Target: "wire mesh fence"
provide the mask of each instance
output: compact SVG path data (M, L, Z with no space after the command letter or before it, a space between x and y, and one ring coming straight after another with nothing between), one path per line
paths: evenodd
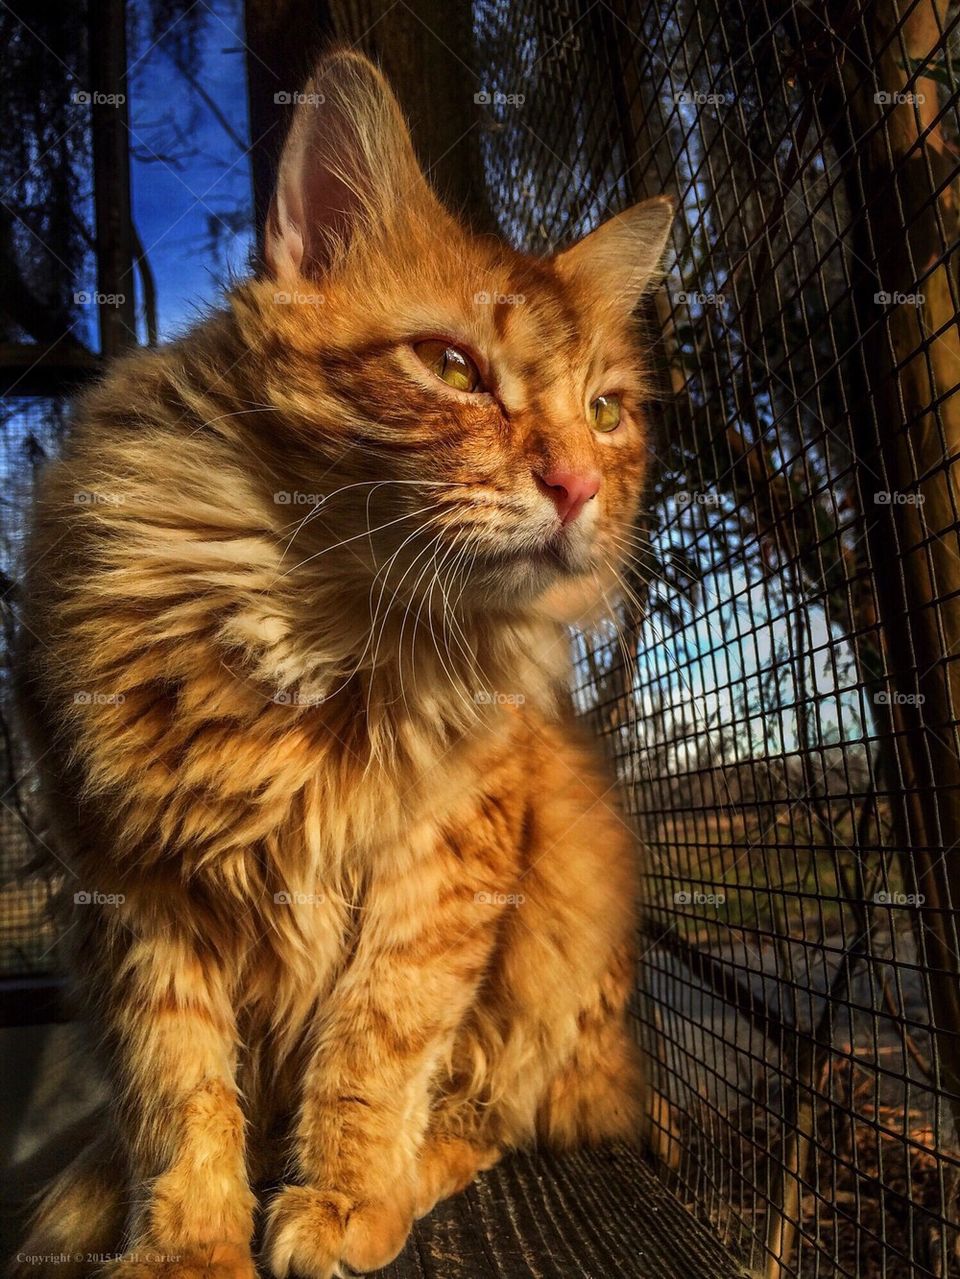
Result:
M0 590L0 619L3 628L0 649L0 977L44 974L54 968L54 929L48 908L55 888L47 873L33 867L43 828L32 768L19 735L13 710L13 661L23 537L34 471L56 448L63 431L64 401L52 398L9 395L0 399Z
M479 32L492 102L486 161L507 231L532 248L553 246L633 199L672 190L681 210L672 273L650 316L660 370L653 489L637 538L633 593L616 634L579 644L577 702L606 738L625 782L645 848L647 904L637 1022L662 1097L655 1111L669 1180L759 1274L890 1276L957 1273L956 1146L956 925L950 897L957 737L952 684L957 586L954 396L960 377L956 330L957 12L946 4L726 5L675 3L481 6Z
M668 190L680 209L668 280L648 309L657 375L651 396L651 487L636 537L629 598L616 628L576 640L576 703L601 732L621 775L644 848L646 904L635 1018L658 1095L654 1116L664 1177L698 1215L708 1218L749 1268L759 1275L888 1277L958 1274L960 960L954 906L960 813L959 735L960 555L953 466L960 448L956 264L960 103L954 64L960 12L940 0L863 0L817 6L708 0L476 1L472 62L481 80L479 138L491 205L509 239L539 253L574 238L633 200ZM4 971L40 970L51 962L39 913L46 887L29 880L0 897ZM56 405L8 401L3 420L5 475L25 474L57 435ZM4 871L28 859L29 784L17 786L16 745L5 741ZM22 512L19 495L3 507L5 573Z

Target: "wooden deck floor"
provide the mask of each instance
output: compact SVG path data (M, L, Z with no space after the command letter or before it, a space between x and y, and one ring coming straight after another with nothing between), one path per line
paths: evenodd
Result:
M477 1180L466 1192L444 1203L418 1224L403 1254L380 1273L383 1279L742 1279L744 1272L731 1261L715 1238L659 1182L651 1169L632 1149L619 1147L556 1157L546 1154L512 1156ZM71 1027L64 1025L4 1029L0 1034L0 1148L3 1152L0 1174L0 1244L5 1258L14 1251L22 1235L26 1199L70 1154L60 1137L98 1100L98 1088L75 1064L70 1049Z

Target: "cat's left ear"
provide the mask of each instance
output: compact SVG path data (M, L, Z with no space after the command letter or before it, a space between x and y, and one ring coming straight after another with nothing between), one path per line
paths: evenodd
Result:
M674 202L669 196L659 196L637 204L611 218L570 248L556 255L554 262L561 275L579 287L587 289L610 304L611 310L627 316L634 310L645 290L659 277L668 237L674 216Z
M353 51L341 50L322 58L297 103L281 157L277 182L265 228L264 259L271 274L277 281L319 276L328 271L359 237L388 236L401 217L419 214L429 220L444 216L418 164L403 113L387 82L371 61Z

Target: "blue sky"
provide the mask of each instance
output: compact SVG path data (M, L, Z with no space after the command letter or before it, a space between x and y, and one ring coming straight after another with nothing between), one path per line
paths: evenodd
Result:
M155 42L143 21L135 20L129 46L129 107L132 151L131 170L134 220L156 280L160 337L169 337L189 324L199 309L217 299L228 270L245 271L252 239L250 162L211 109L180 75L175 65L176 31ZM242 11L240 0L199 0L192 15L201 14L197 78L240 139L248 138Z

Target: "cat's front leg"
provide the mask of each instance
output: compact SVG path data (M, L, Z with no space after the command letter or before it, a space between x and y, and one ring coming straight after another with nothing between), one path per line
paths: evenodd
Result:
M273 1275L323 1279L351 1270L365 1272L385 1266L403 1248L418 1205L418 1154L428 1122L433 1074L475 993L493 945L495 911L477 909L475 890L447 878L441 853L435 874L426 868L375 883L364 907L363 921L353 958L324 1008L305 1083L295 1142L298 1184L283 1187L268 1208L265 1255Z
M244 1121L233 1076L237 1047L234 1017L221 970L209 953L202 955L191 942L167 929L155 936L141 935L125 949L105 1004L107 1039L111 1046L119 1138L131 1173L132 1209L124 1254L104 1266L104 1274L116 1279L256 1279L250 1250L254 1200L246 1178Z

